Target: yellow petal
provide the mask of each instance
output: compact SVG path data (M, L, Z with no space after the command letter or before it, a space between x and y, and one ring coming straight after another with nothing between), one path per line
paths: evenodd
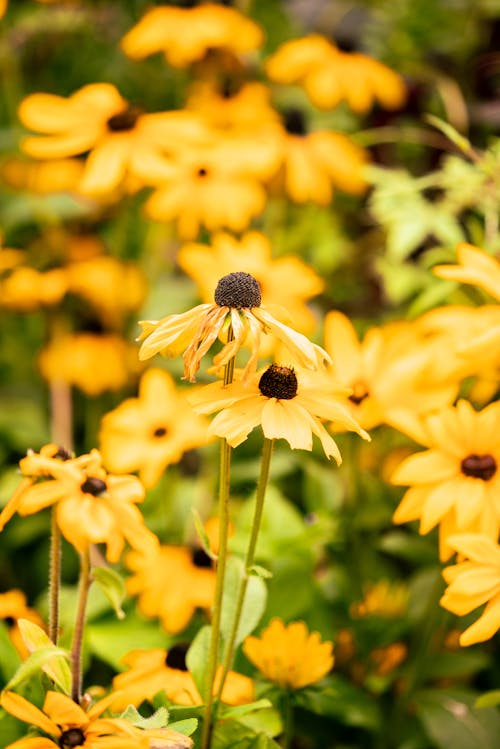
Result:
M60 735L60 731L56 723L51 720L39 709L20 695L13 692L3 691L0 696L0 705L8 712L22 721L35 726L41 729L47 733L56 737Z

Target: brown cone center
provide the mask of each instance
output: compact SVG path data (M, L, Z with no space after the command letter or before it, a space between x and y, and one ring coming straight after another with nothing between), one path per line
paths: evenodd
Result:
M477 478L487 481L491 479L495 475L497 468L497 464L495 458L489 454L481 455L475 454L471 454L461 461L461 469L463 474L470 477Z

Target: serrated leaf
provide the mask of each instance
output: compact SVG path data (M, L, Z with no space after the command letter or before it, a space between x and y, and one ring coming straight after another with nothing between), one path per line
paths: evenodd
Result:
M53 643L44 630L36 624L26 619L20 618L18 624L23 641L30 653L33 653L42 648L52 647ZM42 670L58 685L65 694L70 695L72 680L70 667L68 661L68 654L64 657L56 657L42 666Z
M210 542L204 526L199 513L196 508L192 508L193 519L195 526L197 534L201 543L203 549L210 559L217 561L217 556L212 550L210 546Z
M190 672L201 695L204 696L205 686L205 675L207 666L209 659L211 631L211 626L208 625L201 628L198 632L187 652L186 657L186 664Z
M167 726L169 718L168 710L164 707L160 707L149 717L143 717L134 705L128 705L124 712L119 717L126 720L136 727L146 729L163 728Z
M125 613L121 606L126 596L126 590L123 578L114 570L108 567L94 567L91 571L92 577L94 581L112 605L118 619L125 619Z
M12 690L24 681L31 678L54 658L59 657L69 658L69 654L64 649L51 645L53 646L43 647L30 654L26 660L20 666L12 678L4 688L8 690Z

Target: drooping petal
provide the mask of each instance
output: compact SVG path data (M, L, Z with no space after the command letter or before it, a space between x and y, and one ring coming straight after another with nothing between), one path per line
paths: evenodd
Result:
M291 400L279 400L275 398L268 398L262 410L262 428L265 436L269 439L277 439L282 438L287 440L293 449L299 449L312 450L312 434L310 424L307 418L304 418L304 411Z
M7 691L3 691L0 695L0 705L9 713L24 722L37 727L41 729L48 734L57 737L60 735L60 731L56 723L51 720L38 708L23 697L13 692Z

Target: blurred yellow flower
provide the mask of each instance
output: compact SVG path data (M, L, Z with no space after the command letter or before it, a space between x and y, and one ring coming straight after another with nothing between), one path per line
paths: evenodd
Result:
M467 646L490 639L500 628L500 546L488 536L477 533L455 535L448 538L448 545L462 556L458 564L444 569L443 574L448 586L440 602L442 606L457 615L462 617L485 603L486 606L477 620L460 635L460 645Z
M370 329L360 342L352 322L342 312L332 311L325 316L324 333L325 347L332 359L331 373L334 380L352 391L346 402L353 417L366 429L370 429L382 423L391 423L403 413L413 415L441 408L454 400L458 389L457 382L449 379L439 380L439 372L431 373L433 357L443 350L443 338L427 340L412 323L404 322L392 323Z
M178 705L202 705L202 700L191 674L188 670L185 658L188 644L178 643L168 649L134 650L126 654L121 660L129 668L126 672L118 674L113 680L113 687L119 694L111 705L114 711L124 710L129 703L138 706L145 699L152 699L159 691L164 690L169 700ZM254 685L250 678L230 670L225 682L221 698L223 703L231 705L247 704L254 699ZM214 683L214 694L217 694L222 667L220 667Z
M374 616L391 618L403 615L407 607L408 602L409 592L407 585L394 581L384 579L370 585L366 590L362 601L357 602L350 607L350 614L355 617Z
M81 179L76 186L77 191L87 195L99 195L108 193L120 186L129 174L140 178L164 169L165 155L165 143L176 143L176 139L182 140L185 132L193 127L193 116L177 112L143 113L124 99L113 85L108 83L97 83L85 86L67 98L47 93L37 93L29 95L21 102L18 113L22 123L30 129L44 134L40 136L30 136L23 139L21 148L30 156L41 159L60 159L89 152Z
M277 125L280 119L278 114L271 104L271 92L268 86L254 81L244 83L239 87L233 87L229 78L226 85L218 86L209 81L195 81L188 90L186 109L195 111L202 116L211 127L225 131L249 132L254 134L260 132L269 125Z
M17 589L13 589L0 594L0 618L8 627L9 637L22 658L26 658L30 653L24 642L18 624L18 619L25 619L38 625L43 628L45 623L35 609L28 607L26 597L23 591Z
M361 53L342 51L324 36L315 34L286 42L267 60L266 69L271 80L286 84L298 83L302 85L314 104L323 109L330 109L345 101L355 113L366 113L377 100L386 109L397 109L403 105L406 97L405 87L401 77L382 63Z
M140 368L137 363L136 347L119 335L83 333L69 333L53 340L46 345L39 354L38 364L42 376L49 381L62 381L75 386L90 396L95 396L107 390L118 390L123 387L134 377L139 374Z
M361 195L368 187L363 175L363 169L368 161L368 154L347 136L340 133L327 131L307 132L303 115L300 110L292 109L284 114L284 131L282 141L282 174L277 176L282 179L285 192L294 202L301 203L311 201L325 206L331 202L335 187L354 195Z
M134 27L124 37L121 44L125 53L133 59L141 59L157 52L163 52L169 64L176 67L184 67L203 58L209 51L226 50L238 55L256 50L263 42L263 34L257 24L234 8L207 2L191 8L167 7L151 8Z
M138 339L143 341L138 356L143 361L159 353L165 356L176 356L183 352L184 366L184 378L194 382L202 358L222 333L226 324L231 325L234 338L226 342L221 352L214 357L214 366L221 367L231 360L245 342L251 347L251 355L243 373L244 380L252 370L256 369L262 332L270 332L284 344L301 366L311 369L318 369L329 356L318 346L310 342L305 336L280 322L261 303L261 289L256 279L250 274L238 271L220 278L214 293L215 304L201 304L184 313L170 315L158 321L141 321L142 332Z
M143 549L139 548L128 553L125 560L126 565L134 574L126 580L128 594L138 596L138 607L143 616L159 618L166 631L173 634L182 631L189 623L197 607L207 609L212 605L215 591L215 573L210 559L202 550L179 546L149 546Z
M342 429L355 431L366 440L370 437L351 416L339 397L345 391L326 379L323 373L307 372L296 372L293 368L273 364L265 370L251 375L247 383L234 382L226 386L221 382L215 382L200 388L189 399L197 413L207 414L219 411L209 427L209 433L226 439L233 448L242 443L256 426L260 425L267 439L286 439L292 449L312 450L314 433L319 438L327 458L333 457L339 465L342 459L337 446L319 419L329 419L340 425Z
M285 625L281 619L275 617L259 637L251 636L246 638L243 644L243 651L247 657L259 670L265 678L277 684L284 689L300 689L321 680L332 669L334 662L332 642L326 641L322 642L318 632L309 633L305 623L300 621Z
M497 258L492 256L475 246L465 242L460 242L456 249L458 261L457 265L448 264L434 266L433 271L436 275L444 279L477 285L496 300L500 302L500 263Z
M75 190L81 178L84 166L82 160L75 158L54 159L47 162L37 162L15 156L7 158L1 165L0 170L3 181L8 185L17 189L42 194L73 191Z
M101 456L97 450L74 459L68 458L60 447L54 457L31 453L20 462L21 471L27 477L0 515L0 529L16 511L21 516L33 514L55 504L56 521L63 535L80 553L86 551L90 544L106 543L106 557L111 562L118 562L126 540L133 547L146 548L156 545L157 539L145 526L141 513L135 505L143 500L145 495L144 487L136 477L127 475L117 476L107 473L102 466Z
M191 739L171 729L140 729L125 719L100 717L109 707L115 695L110 695L95 704L86 712L67 695L52 691L46 693L42 711L23 697L13 692L5 691L0 694L0 705L7 712L41 732L37 737L31 734L29 738L21 739L8 745L7 749L69 749L73 747L86 747L90 749L189 749L192 745Z
M273 260L271 245L267 237L259 232L253 231L246 233L238 240L228 233L218 233L213 236L211 245L187 244L181 247L177 257L178 265L197 283L203 302L209 302L213 297L213 290L221 276L239 270L251 274L260 284L263 302L268 305L279 305L287 310L295 328L304 333L309 333L315 328L315 317L305 303L308 299L321 293L324 287L324 281L296 255L282 256Z
M125 400L115 409L104 416L99 436L101 453L105 464L112 472L123 473L139 471L139 476L146 489L154 486L160 479L167 466L178 462L186 451L206 444L208 424L193 412L182 391L176 387L174 380L167 372L159 369L150 369L145 372L140 381L138 397Z
M64 268L56 268L41 272L30 266L17 264L10 270L0 275L0 307L17 312L31 312L59 304L68 290L68 278Z
M394 522L399 523L420 520L420 534L426 534L439 523L440 559L445 561L452 555L453 550L448 541L451 535L462 532L480 532L497 541L500 525L500 473L496 470L500 463L500 402L495 402L477 413L466 400L460 400L455 407L448 407L436 413L422 417L418 427L409 435L429 449L404 459L393 475L392 482L397 485L411 485L394 514Z

